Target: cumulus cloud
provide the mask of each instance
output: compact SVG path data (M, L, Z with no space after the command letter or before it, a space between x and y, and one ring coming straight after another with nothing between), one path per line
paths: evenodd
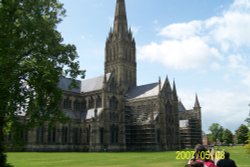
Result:
M204 91L199 93L199 98L202 109L202 118L203 130L207 132L209 127L212 123L218 123L222 125L224 127L229 129L234 130L239 127L241 123L243 123L247 116L249 111L249 109L247 105L249 102L250 96L244 93L237 93L236 95L234 91L214 90L206 90ZM187 109L189 109L193 107L194 102L194 98L190 98L190 97L194 97L194 93L190 91L183 91L183 90L179 92L179 96L183 97L182 101L184 105L188 106Z
M248 70L246 66L245 67L245 62L244 58L240 55L239 54L237 55L230 55L228 58L228 62L229 62L228 64L229 68L233 69L234 70L240 71L244 71Z
M231 73L239 76L243 78L241 82L243 84L248 87L249 92L250 90L250 69L248 63L249 65L249 60L245 57L239 54L235 55L230 55L228 58L228 68Z
M139 49L139 52L140 58L145 58L154 61L162 63L167 66L172 68L179 69L184 69L197 68L201 66L208 65L208 61L209 63L212 59L221 57L219 52L216 48L210 47L207 44L203 39L197 36L196 36L181 40L166 40L160 43L156 43L154 42Z
M250 1L248 0L235 0L232 5L231 4L230 10L234 10L241 11L245 12L250 10Z
M203 107L202 110L203 128L206 132L212 123L217 122L226 128L234 130L242 123L243 123L248 114L249 110L248 106L250 99L249 93L250 91L250 69L249 65L250 61L249 57L250 45L250 0L235 0L227 10L222 11L220 15L209 18L205 20L195 20L183 23L175 23L161 28L157 34L162 40L159 42L154 41L138 48L138 55L139 59L144 59L160 63L169 68L180 70L206 70L212 72L209 70L220 70L220 74L223 74L234 82L238 84L224 89L214 88L208 91L206 87L199 91L200 102ZM186 91L180 91L179 94L185 106L193 107L194 101L194 92ZM235 81L236 77L240 81ZM223 80L217 81L218 82L224 81Z
M212 90L203 93L202 96L201 101L202 99L204 105L203 112L203 123L205 130L213 123L217 122L226 128L232 129L236 130L235 129L239 127L240 123L244 123L244 121L248 113L248 107L247 105L249 101L248 101L250 97L244 93L236 93L232 91L226 91L218 90L216 91Z
M168 26L167 26L160 30L159 35L174 39L184 39L198 35L200 35L197 33L201 30L202 26L201 27L202 22L200 21L190 21L192 22L184 23L172 24Z
M201 67L208 66L213 68L218 66L223 57L227 57L228 52L237 52L243 48L246 47L250 48L250 0L235 0L228 10L224 11L221 16L217 16L204 20L196 20L185 23L177 23L166 26L159 31L158 35L164 37L164 40L160 42L151 42L150 44L139 47L138 56L141 59L147 59L162 63L168 67L178 69L196 69Z
M232 50L236 50L242 47L249 47L250 43L250 13L242 13L234 11L230 11L226 13L225 13L223 17L211 18L213 19L206 21L209 23L206 25L212 26L211 33L212 36L217 43L223 45L221 46L224 52L225 51Z

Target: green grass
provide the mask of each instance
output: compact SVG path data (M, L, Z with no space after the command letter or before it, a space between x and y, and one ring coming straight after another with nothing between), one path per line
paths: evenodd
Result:
M16 167L183 167L188 160L176 160L176 153L172 151L171 152L135 153L35 153L26 153L28 152L20 153L8 153L8 162L12 164ZM223 147L231 153L231 157L237 162L238 167L250 167L250 155L245 153L245 151L240 147Z

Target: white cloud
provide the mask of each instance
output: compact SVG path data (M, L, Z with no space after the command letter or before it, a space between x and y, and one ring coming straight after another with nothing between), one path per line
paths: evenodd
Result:
M192 22L184 23L172 24L160 30L159 35L169 37L167 38L178 39L184 39L192 37L198 35L197 33L200 31L202 22L200 21L190 21Z
M205 20L196 20L184 23L174 23L163 28L157 33L165 39L160 42L152 42L148 45L142 46L139 49L138 55L140 59L147 59L163 63L167 67L178 69L195 69L208 66L213 69L216 63L216 68L220 66L220 61L233 52L237 53L238 52L245 48L250 48L250 0L235 0L228 10L224 11L221 16L215 16ZM224 58L221 56L224 55Z
M221 86L222 89L212 87L210 91L205 88L198 91L202 107L203 121L203 127L206 132L209 126L215 122L219 123L226 128L234 130L240 126L248 115L249 109L248 105L250 100L250 66L249 68L250 60L249 56L250 46L250 0L235 0L227 10L221 12L221 15L216 16L203 20L195 20L188 22L171 24L159 30L157 35L164 38L159 42L152 42L146 45L139 47L138 54L139 58L161 63L169 68L180 69L191 69L199 71L204 69L208 71L215 70L219 71L216 75L222 75L221 80L215 80L212 73L209 79ZM192 108L194 103L194 92L190 91L177 91L187 109ZM225 89L220 85L225 84L229 84L233 82L230 86L225 85Z
M250 39L249 41L250 35L250 13L246 13L232 12L231 11L226 13L223 17L215 19L213 17L215 28L211 30L213 38L217 41L218 44L221 44L228 47L226 49L231 49L236 50L240 48L238 47L250 46ZM225 48L222 48L226 51ZM207 22L211 22L210 20Z
M241 125L239 124L245 123L244 121L248 115L249 109L248 105L250 100L250 95L247 94L247 92L243 93L240 93L236 91L211 90L208 90L198 93L200 102L202 109L202 119L203 129L204 131L208 131L209 126L213 123L217 123L221 124L224 128L228 128L234 131L236 129ZM188 105L187 109L189 109L193 107L194 101L194 93L190 91L180 91L179 94L181 97L185 97L182 100L184 105Z
M243 124L246 117L247 117L248 111L248 105L250 97L247 93L242 93L235 91L228 92L224 91L219 91L211 90L213 91L206 92L202 95L202 99L204 104L203 113L203 118L204 126L207 127L211 125L211 123L219 122L217 123L219 123L226 128L234 129L234 130L239 127L242 122Z
M235 0L233 4L231 6L231 10L235 10L240 11L238 10L245 12L245 11L249 11L250 9L250 0Z
M153 42L150 44L139 48L139 58L142 59L149 59L152 61L154 61L162 63L168 67L169 67L177 69L191 69L200 67L205 65L208 66L208 62L213 59L217 59L221 56L220 55L219 51L215 48L209 47L205 41L201 38L197 36L196 36L185 39L179 40L166 40L158 44L158 43Z
M233 75L237 75L243 78L241 81L241 83L248 87L249 92L250 90L250 69L248 65L249 63L248 59L244 57L243 56L238 54L239 55L230 55L228 58L228 68L231 74L232 73Z
M230 55L228 58L229 63L228 64L229 68L234 69L232 70L243 71L247 70L247 67L243 64L245 64L245 61L241 55Z

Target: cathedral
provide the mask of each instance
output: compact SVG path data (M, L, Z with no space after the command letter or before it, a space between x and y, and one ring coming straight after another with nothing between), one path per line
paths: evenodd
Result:
M104 74L98 77L77 81L78 87L70 89L71 78L61 77L59 86L63 91L63 100L61 104L62 111L71 119L67 124L57 124L56 127L49 127L46 125L36 128L27 132L25 139L25 150L32 151L152 151L175 150L186 147L192 147L197 144L202 142L201 135L201 109L198 98L196 97L193 109L187 111L179 99L177 93L175 82L170 83L167 77L163 80L160 79L156 82L144 85L137 85L136 43L131 31L128 27L125 4L125 0L116 0L116 6L113 27L110 31L106 40L105 47L105 51Z

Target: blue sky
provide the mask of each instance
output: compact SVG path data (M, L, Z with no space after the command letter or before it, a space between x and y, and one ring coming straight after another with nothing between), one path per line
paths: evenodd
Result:
M243 123L249 112L250 92L250 19L250 0L149 0L126 0L126 4L128 23L132 29L137 45L137 79L139 85L150 83L158 81L159 76L164 80L167 75L172 82L175 78L179 97L188 110L193 107L196 92L198 94L202 108L203 131L207 131L209 126L215 122L220 123L223 127L234 131ZM87 70L86 78L102 75L104 70L104 53L105 41L113 22L115 6L115 0L77 0L71 1L65 0L61 0L67 12L67 16L58 27L64 38L65 43L71 43L76 45L79 56L81 68Z

